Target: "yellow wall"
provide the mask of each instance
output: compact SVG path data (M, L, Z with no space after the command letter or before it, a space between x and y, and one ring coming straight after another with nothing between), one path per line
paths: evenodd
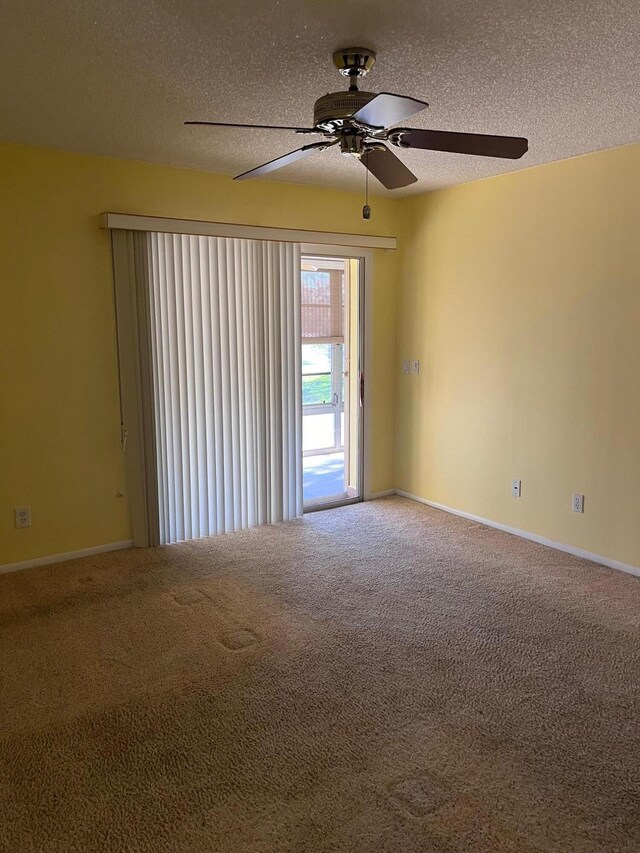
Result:
M231 183L230 178L160 166L0 144L0 247L2 294L0 313L0 564L130 539L127 499L115 495L125 489L119 427L109 236L96 227L101 210L314 229L399 235L399 252L376 252L374 289L373 490L398 489L462 510L635 565L640 565L639 483L640 476L640 146L625 147L399 201L377 198L371 224L361 221L361 196L273 182ZM34 525L24 531L13 528L13 506L31 504ZM405 358L421 359L420 376L402 376L399 363ZM570 512L573 490L586 493L585 515ZM522 499L510 498L511 477L523 478Z
M640 150L636 144L416 197L402 202L402 289L398 313L396 486L412 494L640 567ZM398 365L403 358L421 358L420 376L402 376ZM586 494L583 516L570 511L573 491ZM522 478L522 498L510 497L510 480Z
M119 416L109 235L97 228L97 215L104 210L143 214L334 231L395 234L396 202L376 198L373 221L365 224L361 218L361 196L273 182L233 183L226 177L154 165L0 143L0 254L2 291L0 325L0 564L130 539L127 498L116 498L116 492L125 490L122 455L119 449ZM374 465L372 487L375 492L393 487L395 300L397 254L375 251L374 379L372 404ZM14 529L13 506L31 505L32 528Z

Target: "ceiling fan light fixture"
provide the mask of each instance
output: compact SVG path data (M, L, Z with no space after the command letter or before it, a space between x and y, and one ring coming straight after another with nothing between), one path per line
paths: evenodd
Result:
M363 134L357 131L351 131L340 134L340 152L344 155L349 155L357 157L361 157L365 150L365 144Z

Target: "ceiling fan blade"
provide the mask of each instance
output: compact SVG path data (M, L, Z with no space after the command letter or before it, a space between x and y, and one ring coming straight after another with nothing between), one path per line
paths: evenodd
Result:
M405 96L388 93L380 93L353 114L352 119L370 126L380 128L386 128L403 121L410 116L428 107L428 103Z
M280 130L291 131L298 133L315 133L322 132L311 128L305 128L281 126L264 125L242 124L227 123L203 121L185 121L184 125L195 125L219 127L232 128L255 129Z
M246 172L234 177L234 180L240 180L258 177L307 157L317 152L325 149L337 143L337 140L332 140L310 144L259 166Z
M389 132L388 137L389 141L401 148L413 148L482 156L517 159L523 156L528 151L528 142L527 138L416 129L408 129L398 128Z
M404 187L417 181L417 178L394 153L385 146L375 148L363 153L360 159L362 163L387 189L394 189Z

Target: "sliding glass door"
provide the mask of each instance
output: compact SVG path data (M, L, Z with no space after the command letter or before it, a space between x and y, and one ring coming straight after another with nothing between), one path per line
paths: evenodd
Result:
M303 255L301 263L302 309L302 374L304 503L307 510L358 500L362 498L362 440L362 403L361 399L362 353L361 316L362 260L343 257Z

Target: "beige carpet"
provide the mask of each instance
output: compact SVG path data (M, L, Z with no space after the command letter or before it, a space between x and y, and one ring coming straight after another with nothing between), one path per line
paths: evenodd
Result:
M295 523L146 551L118 552L0 577L1 653L0 741L0 849L4 851L227 853L346 851L365 853L449 851L639 851L640 843L638 703L640 580L397 498L312 515Z

